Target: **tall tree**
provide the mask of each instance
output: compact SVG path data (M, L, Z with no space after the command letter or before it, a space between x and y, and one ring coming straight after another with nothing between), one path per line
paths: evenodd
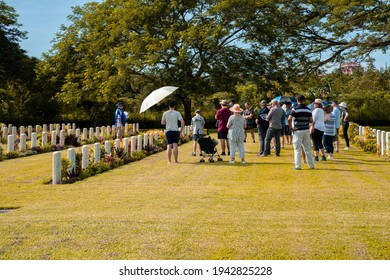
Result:
M257 80L271 71L276 72L269 60L265 50L265 40L262 48L255 48L245 43L245 29L249 23L244 25L244 20L238 21L241 11L238 7L224 1L210 0L158 0L150 1L126 0L107 0L100 4L92 3L74 9L70 18L73 24L63 28L57 36L57 41L50 53L45 56L45 62L40 68L41 76L49 71L57 85L58 98L68 105L71 111L81 109L85 112L95 107L100 115L115 103L118 98L143 98L153 89L166 85L177 85L180 89L174 94L183 104L187 121L191 116L191 108L193 100L199 100L217 91L225 91L234 92L237 82L250 78ZM253 4L253 1L247 0L244 4Z

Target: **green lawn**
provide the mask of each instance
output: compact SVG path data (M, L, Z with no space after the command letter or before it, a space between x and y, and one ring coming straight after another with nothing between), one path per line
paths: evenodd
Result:
M246 143L246 167L240 164L230 165L226 156L223 162L199 163L199 158L191 156L192 142L179 147L181 163L168 165L165 152L153 155L142 160L74 184L53 186L44 184L51 177L51 153L0 162L0 209L15 207L14 211L0 214L0 259L152 259L208 260L238 259L390 259L390 164L374 155L365 153L357 147L335 154L336 160L318 163L315 170L309 170L306 164L301 171L293 171L293 151L291 145L282 150L281 157L257 158L258 143Z

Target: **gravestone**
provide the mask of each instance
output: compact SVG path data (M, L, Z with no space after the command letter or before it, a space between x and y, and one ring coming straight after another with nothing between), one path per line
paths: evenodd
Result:
M45 131L43 132L42 133L42 139L41 143L42 141L41 145L44 146L46 145L48 141L47 132Z
M89 146L87 145L83 145L82 148L82 169L86 169L89 165Z
M37 146L37 133L35 132L33 132L31 136L31 148L33 148Z
M100 162L101 154L101 147L100 143L95 143L94 146L94 161L95 163L99 163Z
M54 131L52 131L51 136L51 145L54 146L57 144L57 133L54 129Z
M61 184L61 152L58 151L53 153L52 166L52 185Z
M67 157L70 163L68 171L70 171L75 170L76 166L76 153L75 149L71 148L70 147L67 151Z
M7 140L7 153L13 152L15 149L15 136L13 135L8 135Z
M105 141L105 151L107 155L110 155L111 153L111 142L109 141Z
M130 148L131 150L130 151L132 155L136 150L136 137L134 136L133 135L130 139Z

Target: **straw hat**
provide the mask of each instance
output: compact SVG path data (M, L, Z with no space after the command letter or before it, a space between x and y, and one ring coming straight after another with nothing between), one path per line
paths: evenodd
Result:
M243 109L241 109L239 104L235 104L229 109L234 113L239 113L243 112Z
M317 97L314 101L315 105L316 104L322 105L322 100L318 98Z

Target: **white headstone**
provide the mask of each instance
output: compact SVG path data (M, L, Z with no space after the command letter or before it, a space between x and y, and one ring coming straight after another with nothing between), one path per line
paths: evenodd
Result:
M52 185L61 184L61 162L61 152L58 151L53 153L52 166Z
M118 149L116 148L120 149L121 140L119 139L115 139L115 149Z
M389 157L390 155L390 132L386 132L386 153Z
M32 148L37 146L37 133L35 132L33 132L31 136L31 146Z
M8 135L7 140L7 153L12 152L15 150L15 136L13 135Z
M30 140L31 139L31 135L33 130L31 125L29 125L28 128L28 132L27 136Z
M4 139L7 139L8 135L8 127L4 126L3 129L3 134L2 135Z
M46 145L48 141L47 132L45 131L43 132L42 133L42 141L41 145L44 146Z
M66 145L65 144L65 132L66 131L62 130L60 132L60 140L59 144L62 146Z
M88 139L88 129L87 128L83 128L83 133L82 140L85 141Z
M108 135L109 138L111 135L111 127L109 126L107 126L106 130L106 134Z
M133 135L130 139L131 145L130 143L131 153L132 155L136 150L136 137L134 136Z
M143 136L143 147L145 148L148 144L148 136L149 138L148 134L145 133Z
M124 138L123 142L124 140L124 151L128 156L129 152L129 138Z
M52 131L51 136L51 145L54 146L57 144L57 133L54 129L54 131Z
M12 134L15 138L16 140L17 133L17 129L14 125L12 128Z
M140 151L141 151L143 146L142 143L142 135L138 135L137 144L137 150Z
M95 129L91 128L89 130L89 139L92 139L94 135L94 130Z
M41 129L40 130L40 125L36 125L35 127L35 131L38 135L39 134Z
M154 140L154 135L155 134L151 133L149 135L149 145L151 145L152 147Z
M386 147L386 133L387 132L383 131L381 133L381 155L383 156L385 155Z
M67 151L67 157L70 162L69 170L68 171L74 170L76 167L76 153L75 149L71 148L70 147Z
M72 123L72 130L75 131L76 129L76 123Z
M66 125L67 124L63 123L61 125L61 130L65 130L64 131L66 130Z
M19 131L19 135L24 134L25 134L25 127L24 126L20 126Z
M125 123L124 131L124 135L128 135L129 131L129 124L127 123Z
M96 127L96 137L99 138L100 136L100 127Z
M101 152L100 143L95 143L94 146L94 161L95 163L99 163L101 158Z
M105 141L105 151L107 155L111 154L111 142L109 141Z
M26 143L27 135L24 133L23 132L20 136L20 145L19 150L21 151L25 151L26 149Z
M9 132L12 131L12 126L13 128L12 124L9 124L8 126L8 130Z
M83 145L82 148L82 169L86 169L89 165L89 146L87 145Z
M138 134L139 130L139 123L136 123L136 131Z
M155 132L154 135L154 139L156 142L159 138L159 136L158 132Z
M80 136L81 132L80 128L77 128L76 130L76 134L75 135L78 140L79 142L80 140Z

